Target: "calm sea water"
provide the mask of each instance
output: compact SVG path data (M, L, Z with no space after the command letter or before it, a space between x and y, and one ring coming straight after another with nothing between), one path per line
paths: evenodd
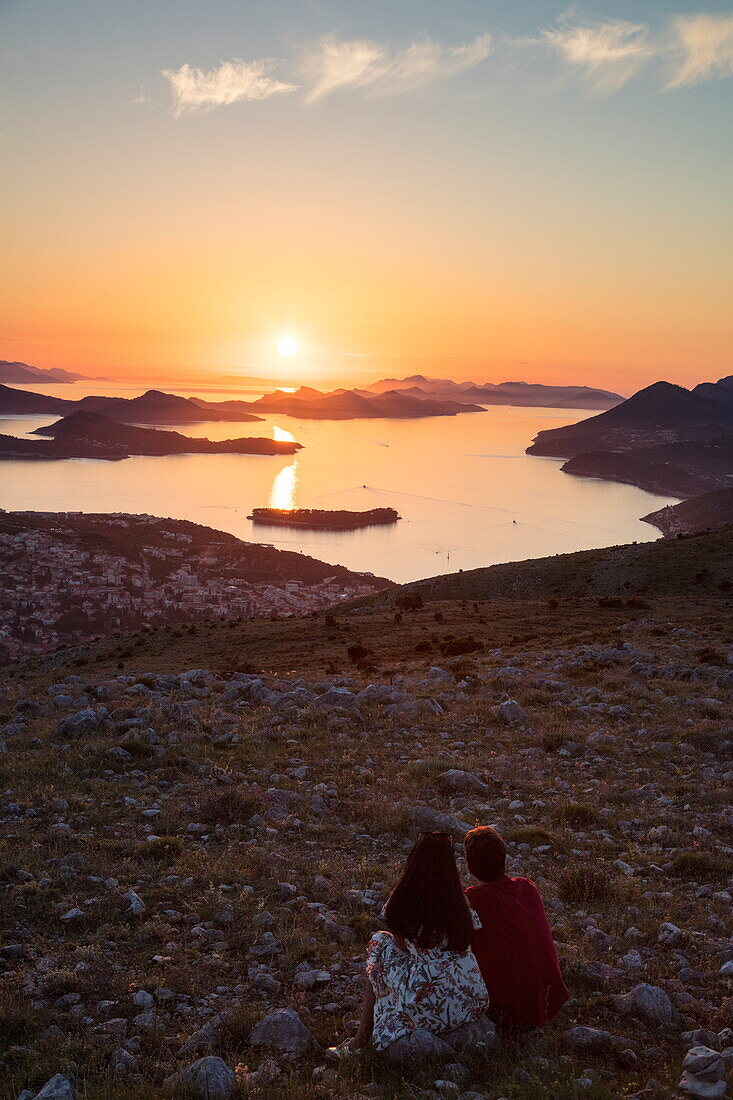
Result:
M263 423L207 423L180 427L182 433L218 439L258 434L299 441L305 448L294 457L198 455L157 458L136 457L121 461L0 462L0 507L9 510L30 510L144 513L193 521L233 533L240 538L307 553L325 561L403 581L503 562L657 538L658 532L638 517L673 501L632 487L562 474L560 460L526 456L523 450L540 430L582 420L588 411L495 407L483 413L418 420L303 421L283 416L267 416ZM339 533L256 527L246 518L253 507L264 506L364 509L392 505L403 518L397 525ZM41 392L76 399L90 392L133 397L141 388L78 383L70 386L41 386ZM0 418L0 433L22 435L56 418ZM178 391L215 400L254 396L240 391Z

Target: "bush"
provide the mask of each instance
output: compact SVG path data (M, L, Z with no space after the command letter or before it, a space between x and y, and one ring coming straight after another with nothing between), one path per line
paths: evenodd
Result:
M578 905L585 908L595 903L614 901L618 896L617 881L605 866L586 864L566 868L561 874L557 884L559 897L566 903Z
M549 844L554 845L555 841L551 833L539 826L525 826L510 831L507 835L508 840L518 844L529 844L535 846Z
M702 852L683 852L674 857L671 868L671 875L683 879L702 881L721 878L726 874L726 867L722 860Z
M579 803L566 803L553 809L551 816L553 821L559 824L565 824L575 826L584 826L594 824L599 818L598 812L594 807Z
M363 661L371 655L371 650L367 647L358 643L347 646L347 654L351 662L355 664Z
M568 739L566 735L556 731L549 731L542 735L542 745L546 752L553 752L560 748Z
M236 787L229 787L227 789L209 794L199 806L198 815L203 823L217 825L245 824L260 808L258 799L251 794Z
M162 862L175 859L182 853L184 846L183 840L175 836L161 836L145 842L138 850L138 856L143 859Z
M424 605L424 600L420 592L414 593L403 593L396 597L394 602L396 607L406 611L413 611L421 609Z
M483 644L475 639L472 635L468 637L454 639L444 642L441 646L441 651L444 657L452 657L459 656L477 651L483 649Z

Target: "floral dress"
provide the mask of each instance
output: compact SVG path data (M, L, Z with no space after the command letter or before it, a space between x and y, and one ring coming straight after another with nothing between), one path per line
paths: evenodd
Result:
M421 950L407 940L404 952L396 943L391 933L379 930L372 938L367 949L367 975L374 989L373 1040L376 1049L382 1051L398 1039L418 1029L425 1029L436 1035L454 1029L482 1015L488 1006L489 996L477 962L470 948L461 953L440 948ZM475 926L478 918L473 914Z

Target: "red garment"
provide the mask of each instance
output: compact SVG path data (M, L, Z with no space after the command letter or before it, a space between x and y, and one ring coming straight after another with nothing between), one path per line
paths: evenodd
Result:
M522 877L512 878L505 874L495 881L468 888L466 894L469 904L478 914L482 927L473 932L472 948L490 995L489 1015L496 1021L511 1027L524 1028L541 1026L553 1018L570 996L562 977L556 950L540 893L532 881Z

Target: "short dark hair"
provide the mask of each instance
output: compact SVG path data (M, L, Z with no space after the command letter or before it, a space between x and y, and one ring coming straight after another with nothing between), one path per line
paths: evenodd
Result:
M391 893L384 910L387 927L391 932L402 936L420 949L443 948L460 952L466 951L470 944L473 931L472 919L460 880L451 838L447 833L429 832L421 835L410 852L403 874Z
M506 844L496 829L489 826L481 826L469 831L465 836L464 843L467 867L470 873L479 880L489 882L499 878L505 873L506 857Z

